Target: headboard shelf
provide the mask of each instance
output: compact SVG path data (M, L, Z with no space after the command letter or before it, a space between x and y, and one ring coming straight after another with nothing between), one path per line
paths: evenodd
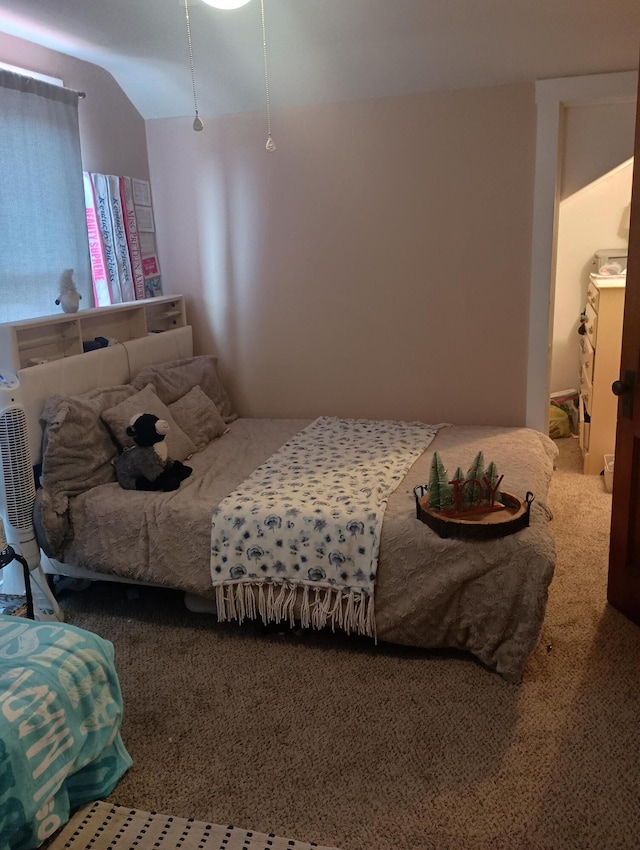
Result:
M157 299L153 299L156 303L150 304L145 314L147 332L155 332L168 330L183 326L185 323L185 310L183 300L172 299L162 302Z
M180 317L183 313L179 310L172 310L159 313L154 317L157 320L174 318L175 317Z
M40 337L35 337L32 339L24 339L18 343L18 350L22 352L54 345L56 346L60 344L61 340L61 336L57 334L49 334L51 335Z
M46 362L83 353L83 343L99 337L125 342L143 338L152 333L186 327L186 316L183 295L170 295L79 311L78 313L41 317L0 324L0 367L14 372Z

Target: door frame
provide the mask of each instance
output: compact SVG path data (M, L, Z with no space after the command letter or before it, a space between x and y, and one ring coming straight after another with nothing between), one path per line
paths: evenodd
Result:
M535 91L537 112L531 271L530 286L526 413L526 425L546 433L548 429L548 411L550 387L550 372L555 293L555 280L559 199L564 135L564 112L569 107L621 102L636 102L638 85L638 71L559 78L537 81Z

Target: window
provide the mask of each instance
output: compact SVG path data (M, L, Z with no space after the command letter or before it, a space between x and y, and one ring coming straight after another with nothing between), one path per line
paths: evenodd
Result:
M2 129L0 136L0 296L2 300L2 321L10 321L54 313L61 309L55 305L62 280L68 280L71 268L76 288L82 297L82 308L93 306L93 298L87 234L78 121L78 93L57 85L0 68L0 117Z

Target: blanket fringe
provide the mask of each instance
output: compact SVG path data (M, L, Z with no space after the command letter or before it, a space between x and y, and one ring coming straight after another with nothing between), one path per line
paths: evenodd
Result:
M346 632L376 637L374 597L354 589L350 589L297 585L286 582L239 582L216 585L216 605L218 622L237 620L240 624L246 619L261 619L264 624L287 621L292 628L296 625L296 604L300 602L297 621L302 628L322 629L329 624L334 632L336 627Z

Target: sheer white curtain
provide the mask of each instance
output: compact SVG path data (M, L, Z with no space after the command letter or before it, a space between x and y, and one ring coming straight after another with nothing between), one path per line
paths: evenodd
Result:
M73 279L82 297L81 308L94 306L88 243L78 120L78 92L0 69L0 322L58 313L60 309L55 303L63 275L73 268Z

